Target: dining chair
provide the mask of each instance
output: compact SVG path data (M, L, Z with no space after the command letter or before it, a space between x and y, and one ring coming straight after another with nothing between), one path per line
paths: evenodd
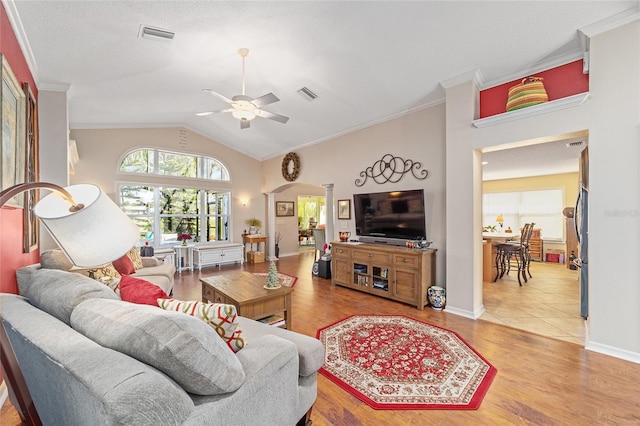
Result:
M494 282L501 278L506 274L508 275L511 269L511 259L515 258L517 266L519 286L522 286L522 278L526 283L528 280L527 275L531 257L528 248L528 240L533 229L533 223L528 223L523 226L520 240L516 242L508 242L500 244L496 247L496 267L497 273Z

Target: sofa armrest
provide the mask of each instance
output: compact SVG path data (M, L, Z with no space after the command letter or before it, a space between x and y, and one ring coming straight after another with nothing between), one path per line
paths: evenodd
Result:
M293 425L300 417L298 375L298 360L295 346L290 342L272 335L251 337L243 349L236 353L245 373L245 382L235 392L209 396L191 395L196 408L183 426L217 424L216 419L234 419L231 423L246 425ZM211 409L214 405L215 402L215 412Z
M162 263L159 258L153 257L141 257L143 267L153 267L162 264Z
M254 336L273 335L289 341L295 344L297 348L299 359L299 375L303 377L313 375L321 368L324 363L324 347L318 339L292 331L269 325L243 317L238 317L240 326L248 342L255 338Z

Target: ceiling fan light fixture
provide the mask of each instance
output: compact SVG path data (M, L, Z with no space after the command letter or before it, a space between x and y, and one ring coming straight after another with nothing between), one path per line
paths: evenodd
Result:
M251 110L241 109L234 109L236 110L232 111L232 116L237 119L242 120L246 120L250 121L254 119L256 117L256 113L255 112Z

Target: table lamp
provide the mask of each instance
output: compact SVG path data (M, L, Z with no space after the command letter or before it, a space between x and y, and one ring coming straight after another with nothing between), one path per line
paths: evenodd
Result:
M503 214L501 214L497 216L496 221L500 226L502 230L503 227L504 219L502 215Z
M97 186L89 184L81 184L63 188L55 184L43 182L32 182L15 185L0 192L0 207L17 195L33 189L47 189L54 191L36 204L33 211L72 263L77 267L86 268L98 267L122 257L134 246L139 237L139 230L136 224L110 199ZM10 389L17 401L20 416L24 423L37 425L41 422L29 393L27 386L10 343L3 323L0 323L0 361Z

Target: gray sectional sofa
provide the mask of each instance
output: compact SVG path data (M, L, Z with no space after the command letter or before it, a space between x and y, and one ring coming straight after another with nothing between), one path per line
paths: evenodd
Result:
M200 319L178 312L170 312L151 306L124 302L107 286L79 274L50 269L23 268L17 272L20 295L0 294L0 316L21 367L36 408L45 425L289 425L305 423L317 396L317 372L324 360L324 347L317 339L240 317L239 321L246 344L239 352L232 352L210 326Z

